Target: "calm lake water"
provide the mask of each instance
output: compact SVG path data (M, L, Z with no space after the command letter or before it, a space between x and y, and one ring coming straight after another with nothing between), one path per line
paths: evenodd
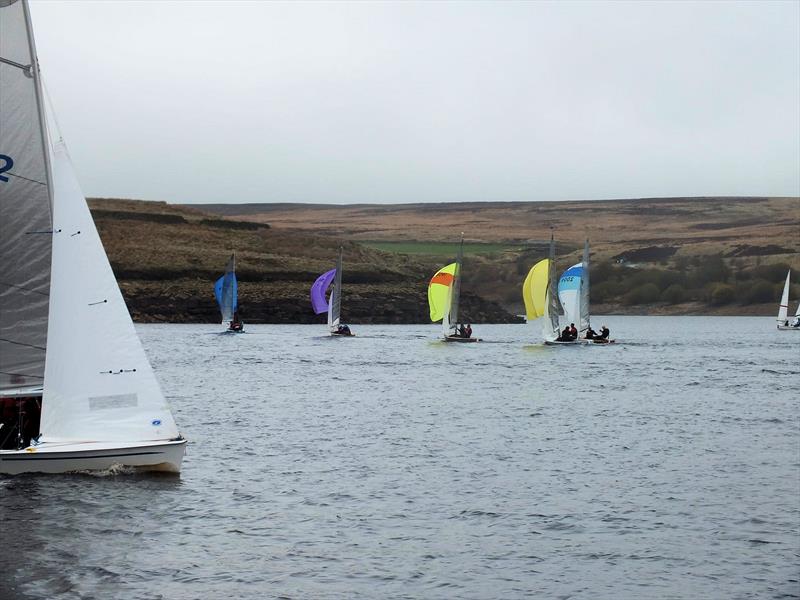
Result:
M0 598L232 599L237 598L796 598L800 596L800 332L777 332L771 318L607 317L616 346L547 348L527 343L539 339L539 325L475 326L475 333L490 343L449 346L435 341L439 326L354 326L356 339L323 338L324 326L249 326L247 335L218 335L216 326L145 325L137 327L189 445L181 477L116 474L0 478Z

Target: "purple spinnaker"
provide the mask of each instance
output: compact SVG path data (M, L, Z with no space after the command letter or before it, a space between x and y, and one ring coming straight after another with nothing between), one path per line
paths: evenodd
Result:
M320 275L311 287L311 301L313 309L316 314L320 314L328 311L329 306L325 296L327 290L334 278L336 273L336 269L333 269Z

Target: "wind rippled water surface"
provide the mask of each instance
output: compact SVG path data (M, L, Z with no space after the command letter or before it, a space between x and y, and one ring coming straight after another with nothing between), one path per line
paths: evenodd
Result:
M248 326L245 335L219 335L215 326L145 325L137 326L182 431L190 441L181 478L123 474L0 477L0 598L471 598L795 598L800 596L800 411L797 391L800 333L776 331L769 318L608 317L616 346L547 348L537 345L539 326L476 326L486 343L450 346L436 341L437 326L361 326L352 340L323 338L324 326Z

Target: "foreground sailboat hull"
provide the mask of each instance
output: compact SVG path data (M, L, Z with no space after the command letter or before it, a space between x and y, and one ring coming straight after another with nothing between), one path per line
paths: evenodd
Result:
M796 331L800 331L800 327L786 326L782 325L778 325L777 328L778 330L787 331L791 330Z
M13 451L0 451L0 474L13 475L25 473L48 473L52 474L88 471L103 471L116 467L129 467L141 471L153 471L179 473L185 452L186 440L181 439L172 441L144 442L133 445L129 444L99 443L46 444Z
M481 339L472 337L468 338L465 338L457 336L450 336L443 338L445 342L452 343L473 343L481 341Z

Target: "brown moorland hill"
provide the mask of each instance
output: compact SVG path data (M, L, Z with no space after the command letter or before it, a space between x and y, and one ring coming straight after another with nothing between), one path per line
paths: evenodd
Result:
M465 284L520 313L519 283L531 265L545 254L544 245L552 231L559 242L559 265L578 262L583 239L591 239L594 278L593 301L599 309L613 312L662 313L772 314L787 268L800 269L800 197L699 197L563 202L487 202L385 205L225 204L201 206L205 211L256 223L269 223L273 229L357 241L385 249L444 258L454 253L454 247L435 247L431 243L454 242L465 231L471 265L465 265Z
M518 243L548 239L552 227L558 239L578 245L587 236L592 240L593 250L605 258L649 247L676 247L676 254L699 255L722 253L727 256L780 256L795 260L800 252L800 197L698 197L592 201L451 203L386 205L214 204L194 206L209 212L248 221L267 223L274 228L366 241L453 241L462 230L470 241L490 243Z
M90 199L89 205L113 268L132 314L138 321L214 322L220 319L213 295L213 282L220 276L231 253L236 252L242 316L248 322L299 323L325 322L323 317L312 314L309 301L309 286L319 274L333 266L339 245L343 246L345 258L343 317L354 322L425 322L427 318L426 289L432 266L427 260L385 252L331 236L316 236L272 228L267 225L221 217L196 209L155 202L108 199ZM474 322L513 322L515 318L497 304L486 300L467 289L463 303L467 316Z

